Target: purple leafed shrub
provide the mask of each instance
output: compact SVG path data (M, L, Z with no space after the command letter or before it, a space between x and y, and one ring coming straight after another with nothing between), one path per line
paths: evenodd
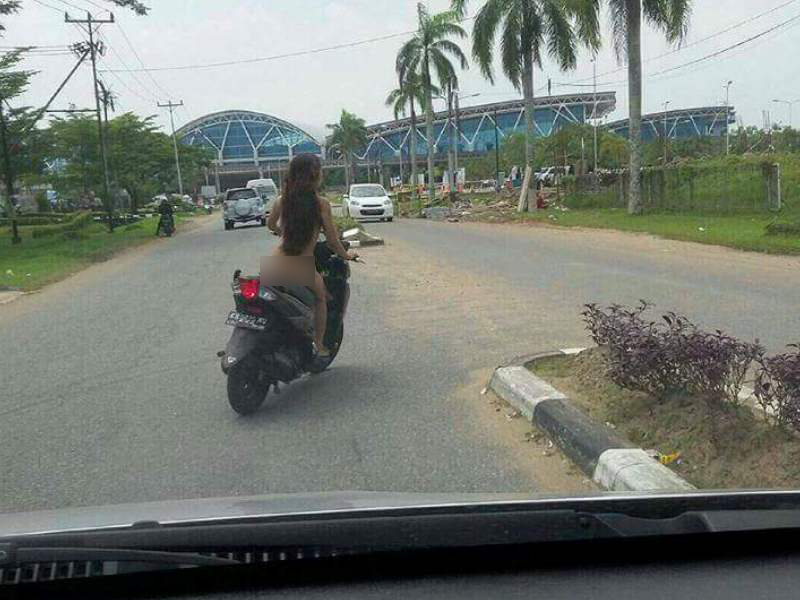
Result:
M750 364L762 354L759 344L742 342L719 331L712 333L701 331L686 318L675 313L665 313L657 323L642 316L650 305L642 300L637 308L629 309L616 304L602 310L594 304L587 304L582 314L588 330L595 343L606 348L608 360L608 376L621 387L642 391L663 397L673 392L680 392L716 398L724 398L736 403Z
M793 344L788 346L791 351L773 356L763 356L758 359L759 368L755 379L754 394L760 406L778 422L800 430L800 344Z

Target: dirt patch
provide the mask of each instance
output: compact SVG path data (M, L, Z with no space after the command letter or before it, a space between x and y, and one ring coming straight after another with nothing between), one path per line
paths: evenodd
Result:
M678 459L667 466L701 489L764 488L797 488L800 484L800 438L791 432L770 425L753 414L749 408L705 399L682 396L658 399L647 394L625 390L617 386L604 375L604 359L600 350L594 349L573 357L545 359L528 366L537 374L565 393L595 419L610 425L636 445L648 449L654 449L663 455L680 454Z
M570 461L549 438L531 426L528 421L486 387L486 382L491 375L491 369L478 369L469 373L465 384L454 391L449 400L461 406L473 429L472 434L477 438L502 447L512 465L533 482L534 490L539 493L578 493L598 490L595 484Z

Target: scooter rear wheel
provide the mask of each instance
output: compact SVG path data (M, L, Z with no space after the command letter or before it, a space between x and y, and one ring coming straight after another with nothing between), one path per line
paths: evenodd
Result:
M235 412L244 416L252 414L260 408L266 397L269 387L269 383L259 377L259 370L253 365L249 365L248 360L236 365L229 371L227 381L227 391L229 403Z

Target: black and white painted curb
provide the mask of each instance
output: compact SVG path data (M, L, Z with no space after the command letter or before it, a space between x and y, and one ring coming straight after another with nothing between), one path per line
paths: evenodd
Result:
M584 349L572 348L520 358L508 365L495 369L489 386L496 394L515 408L530 421L550 436L565 454L600 486L611 491L694 490L693 486L653 458L643 449L634 447L606 425L595 422L579 409L562 393L529 371L524 365L533 360L549 357L576 354Z

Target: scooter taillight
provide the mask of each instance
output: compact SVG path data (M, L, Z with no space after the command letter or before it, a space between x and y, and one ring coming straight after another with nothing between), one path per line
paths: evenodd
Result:
M252 278L248 279L239 277L239 286L242 297L245 301L250 302L254 300L258 297L260 282L259 278Z

